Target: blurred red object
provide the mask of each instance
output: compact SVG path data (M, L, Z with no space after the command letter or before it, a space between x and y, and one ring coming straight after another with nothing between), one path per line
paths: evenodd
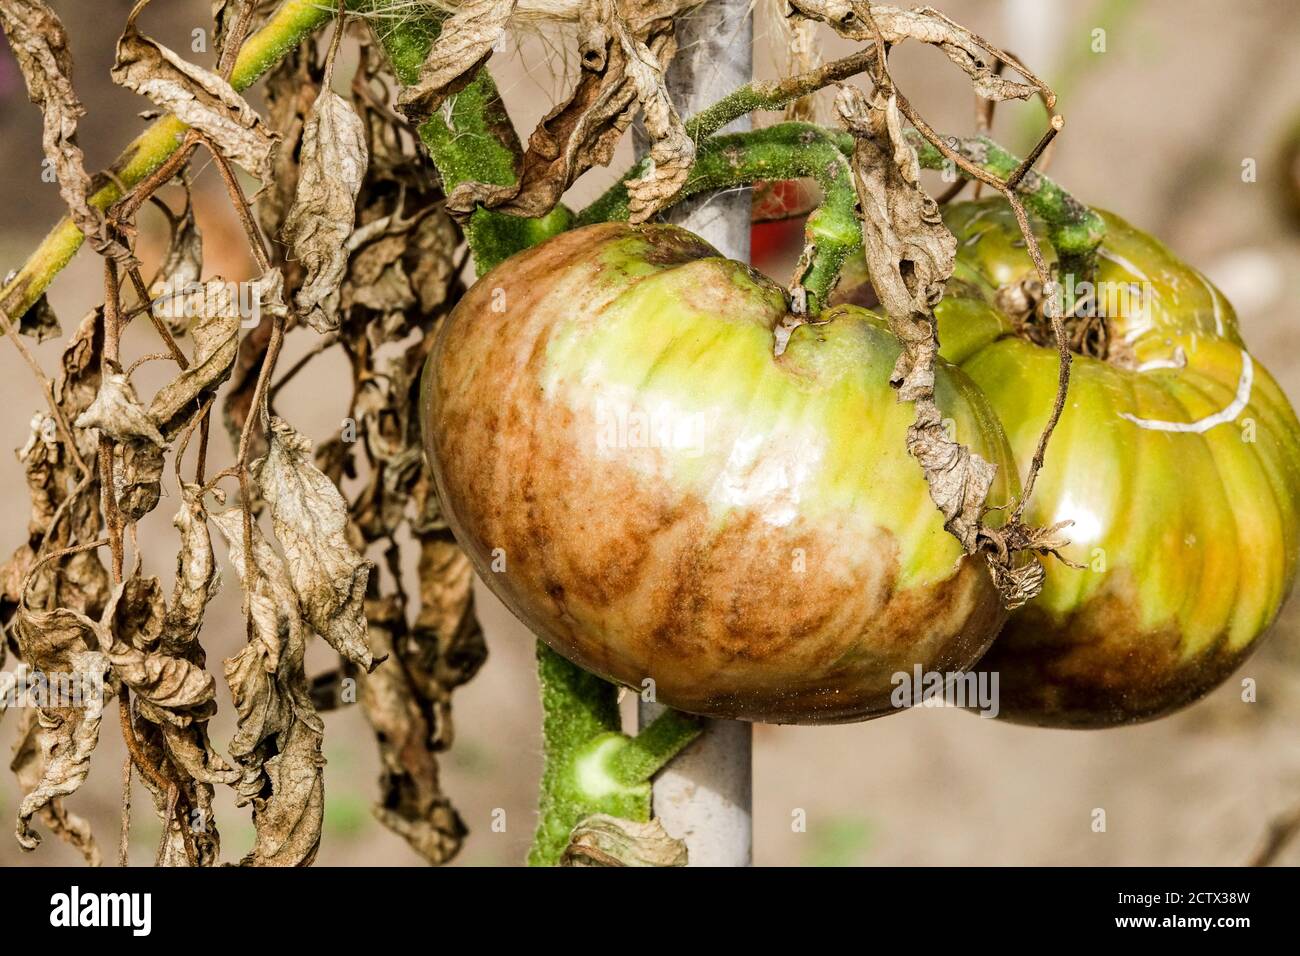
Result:
M799 255L803 246L803 231L807 215L819 201L819 192L812 181L800 179L762 182L756 183L753 189L751 240L751 264L757 269L770 275L788 268Z

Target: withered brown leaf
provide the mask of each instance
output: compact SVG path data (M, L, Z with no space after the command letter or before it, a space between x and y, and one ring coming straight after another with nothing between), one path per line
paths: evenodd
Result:
M10 767L23 793L32 793L39 787L46 772L46 743L39 709L35 707L22 708L22 725L17 735ZM66 809L61 797L53 797L35 814L49 830L80 853L88 866L97 867L102 864L102 856L88 821ZM15 670L15 677L25 681L26 664ZM39 841L39 835L29 830L31 836Z
M627 77L634 88L641 107L645 130L651 141L648 170L643 176L629 180L626 185L629 198L629 220L634 223L645 222L677 194L687 179L695 157L695 146L669 96L664 76L666 62L662 63L643 41L633 35L621 17L614 15L610 19L611 29L627 59ZM667 60L671 55L671 49L661 43L661 52Z
M140 403L131 384L124 374L119 372L106 375L102 381L96 398L74 423L79 428L96 428L118 442L145 440L161 447L166 443L153 417Z
M188 325L183 308L174 308L172 299L198 283L201 277L203 262L202 238L195 216L188 181L185 186L185 206L180 214L174 214L164 206L171 230L167 249L159 266L156 278L150 288L150 294L156 299L164 296L164 301L154 309L165 321L174 336L187 332Z
M33 338L39 343L63 334L56 314L44 293L20 318L18 324L19 333Z
M256 755L263 742L287 731L296 709L311 710L301 666L308 634L300 613L297 598L282 558L270 546L258 527L253 525L253 555L250 563L245 557L243 514L238 508L211 514L211 519L228 545L229 560L243 586L253 628L250 641L237 655L225 662L225 675L230 686L239 718L236 733L230 746L230 754L244 769L252 771L254 786L251 792L240 791L247 798L261 791L261 761Z
M889 318L890 325L903 347L890 380L899 391L898 399L914 404L915 420L908 432L907 447L923 468L932 497L944 516L946 527L970 554L977 550L985 505L997 468L965 446L948 438L935 397L935 364L938 354L937 328L933 312L955 263L956 239L943 223L937 203L920 188L918 157L904 135L896 98L878 89L870 103L857 87L843 86L837 99L837 110L856 139L852 162L863 220L864 249L873 286Z
M371 563L354 551L347 538L347 503L334 485L313 463L310 442L277 416L270 419L269 448L266 457L253 464L253 470L269 508L275 534L283 549L286 565L307 622L340 654L369 671L375 663L367 640L364 601Z
M253 816L256 833L254 847L242 861L243 865L290 867L311 865L319 847L324 811L324 790L323 769L325 761L321 751L322 733L307 722L295 719L282 739L277 753L265 761L265 772L269 782L270 794L253 799Z
M70 652L66 676L82 688L80 706L38 707L36 742L40 755L41 770L38 782L25 795L19 806L16 830L17 840L24 849L32 850L40 843L40 836L30 828L31 818L56 801L75 793L84 782L89 772L91 756L98 743L104 703L103 678L108 666L104 655L94 649Z
M561 861L561 866L578 867L677 867L688 865L686 842L670 837L658 819L642 822L623 819L606 814L592 814L580 821L573 830Z
M137 30L136 21L148 2L138 4L132 11L117 46L117 58L110 74L115 82L151 100L212 140L225 156L262 181L268 181L276 139L256 111L220 76L187 61Z
M509 187L477 182L460 183L447 198L447 208L454 216L465 217L479 204L515 215L535 217L549 213L578 176L595 166L608 164L621 137L631 123L639 102L647 102L647 123L661 134L658 160L662 165L639 182L638 216L646 218L675 192L685 177L693 151L662 87L662 73L675 51L671 17L621 17L611 0L582 8L579 31L582 73L569 99L551 110L530 137L519 182Z
M180 546L176 560L176 573L171 598L161 625L160 646L168 654L183 653L196 644L206 606L219 590L221 578L215 562L210 534L207 525L207 513L202 501L201 490L197 485L186 484L182 488L182 503L172 522L180 534Z
M238 304L233 301L229 284L216 277L204 285L205 303L190 330L194 345L190 366L156 394L150 403L149 414L164 434L173 435L181 429L198 410L201 396L215 389L229 376L236 356L241 322Z
M875 41L876 35L870 24L873 20L885 43L892 46L911 40L935 46L968 75L977 95L990 100L1024 99L1047 87L1018 63L1016 67L1030 82L1026 83L998 75L989 64L996 59L994 50L977 35L930 7L906 9L859 0L788 0L795 12L807 18L827 23L843 37L860 41Z
M402 90L395 105L410 120L419 121L433 114L448 96L466 87L490 56L516 7L516 0L464 0L443 24L439 35L431 46L416 83Z
M243 536L243 514L236 508L212 515L212 520L227 541L231 563L243 583L253 632L252 640L224 666L238 716L238 728L229 748L241 774L236 787L242 804L252 802L256 837L255 847L243 861L246 865L308 865L314 859L323 818L323 726L311 703L303 663L307 634L287 567L254 525L252 561L246 559Z
M320 333L338 328L338 291L348 265L348 236L352 233L356 212L356 201L367 166L368 156L364 126L350 103L327 88L322 88L306 119L303 132L297 190L282 232L294 258L303 263L307 273L295 301L310 326Z

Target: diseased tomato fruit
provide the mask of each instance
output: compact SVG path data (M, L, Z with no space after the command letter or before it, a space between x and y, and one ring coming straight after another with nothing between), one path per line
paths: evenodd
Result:
M1084 302L1070 322L1077 351L1066 409L1050 445L1026 518L1035 525L1071 520L1065 553L1080 569L1049 560L1042 595L1014 614L979 668L1000 671L1000 714L1014 720L1053 726L1102 726L1156 717L1198 698L1227 678L1271 624L1294 581L1300 542L1300 424L1278 385L1244 347L1232 308L1212 284L1152 237L1107 214L1107 230L1094 287L1076 286ZM943 355L963 368L988 396L1006 429L1022 473L1028 468L1056 390L1057 358L1051 334L1036 307L1037 278L1010 209L1000 198L951 206L944 215L959 241L959 263L937 312ZM858 264L837 291L840 298L862 298L865 267Z
M919 466L904 450L912 414L887 383L900 348L881 320L853 306L836 309L794 331L782 356L774 355L774 329L787 312L782 289L678 227L607 224L567 232L509 260L478 281L447 319L425 372L423 408L427 450L446 515L484 580L523 621L560 653L601 675L640 690L652 679L657 700L684 711L742 719L806 723L860 719L889 712L896 673L966 668L981 655L1005 618L983 558L965 558L932 501ZM1001 467L992 495L998 504L1017 493L1010 451L986 401L961 372L942 363L936 370L938 402L961 440Z

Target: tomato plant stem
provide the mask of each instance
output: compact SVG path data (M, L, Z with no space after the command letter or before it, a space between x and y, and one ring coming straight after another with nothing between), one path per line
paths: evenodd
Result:
M286 0L260 30L248 37L241 48L230 76L231 84L238 92L248 88L299 43L333 16L332 8L319 0ZM135 186L164 164L181 145L189 127L174 116L168 115L153 123L130 144L106 174L98 178L105 181L90 197L90 205L104 212ZM0 311L16 320L32 307L81 246L84 236L70 218L65 217L50 232L14 277L0 292Z
M574 826L594 812L641 822L649 820L651 811L651 777L701 733L698 720L669 711L634 738L622 733L617 697L610 684L576 666L539 642L537 652L543 712L544 767L539 802L539 820L528 864L546 867L560 862Z
M461 183L473 181L505 186L514 183L523 150L489 71L483 68L467 87L448 100L446 108L422 123L418 133L441 177L445 195ZM569 228L572 216L562 204L546 217L531 219L477 208L464 227L478 274L482 274L519 251ZM384 17L385 8L401 5L399 0L361 0L358 11L368 14L371 27L400 82L410 84L417 80L420 68L440 30L441 20L438 15Z

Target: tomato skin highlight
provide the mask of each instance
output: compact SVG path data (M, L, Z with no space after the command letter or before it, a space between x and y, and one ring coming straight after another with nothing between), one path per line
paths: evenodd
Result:
M1006 617L983 559L966 557L948 532L904 440L913 413L887 383L900 348L882 319L853 306L834 309L794 331L782 356L773 356L773 328L787 313L781 288L676 226L604 224L573 230L525 252L480 279L448 316L426 368L423 404L426 446L447 520L488 586L546 643L589 670L642 692L652 679L657 701L687 712L760 721L811 723L865 719L895 712L896 674L965 669L981 656ZM1007 503L1019 492L1009 447L987 402L962 372L944 362L936 368L937 400L960 440L1000 466L992 503Z
M1220 684L1255 649L1293 586L1300 554L1300 424L1282 391L1260 362L1246 352L1232 308L1213 284L1154 239L1113 215L1104 214L1108 229L1093 290L1108 307L1112 347L1105 360L1076 354L1067 404L1025 517L1033 525L1072 520L1064 555L1082 568L1048 560L1046 585L1039 597L1014 614L979 667L1000 672L1001 717L1044 726L1101 727L1152 719L1186 705ZM1035 274L1012 214L1003 200L990 199L948 207L944 217L959 240L959 260L947 294L936 310L944 356L960 365L987 395L1005 427L1023 477L1056 394L1056 350L1022 338L1004 308L1012 290ZM838 299L862 299L865 268L857 264L837 291Z

